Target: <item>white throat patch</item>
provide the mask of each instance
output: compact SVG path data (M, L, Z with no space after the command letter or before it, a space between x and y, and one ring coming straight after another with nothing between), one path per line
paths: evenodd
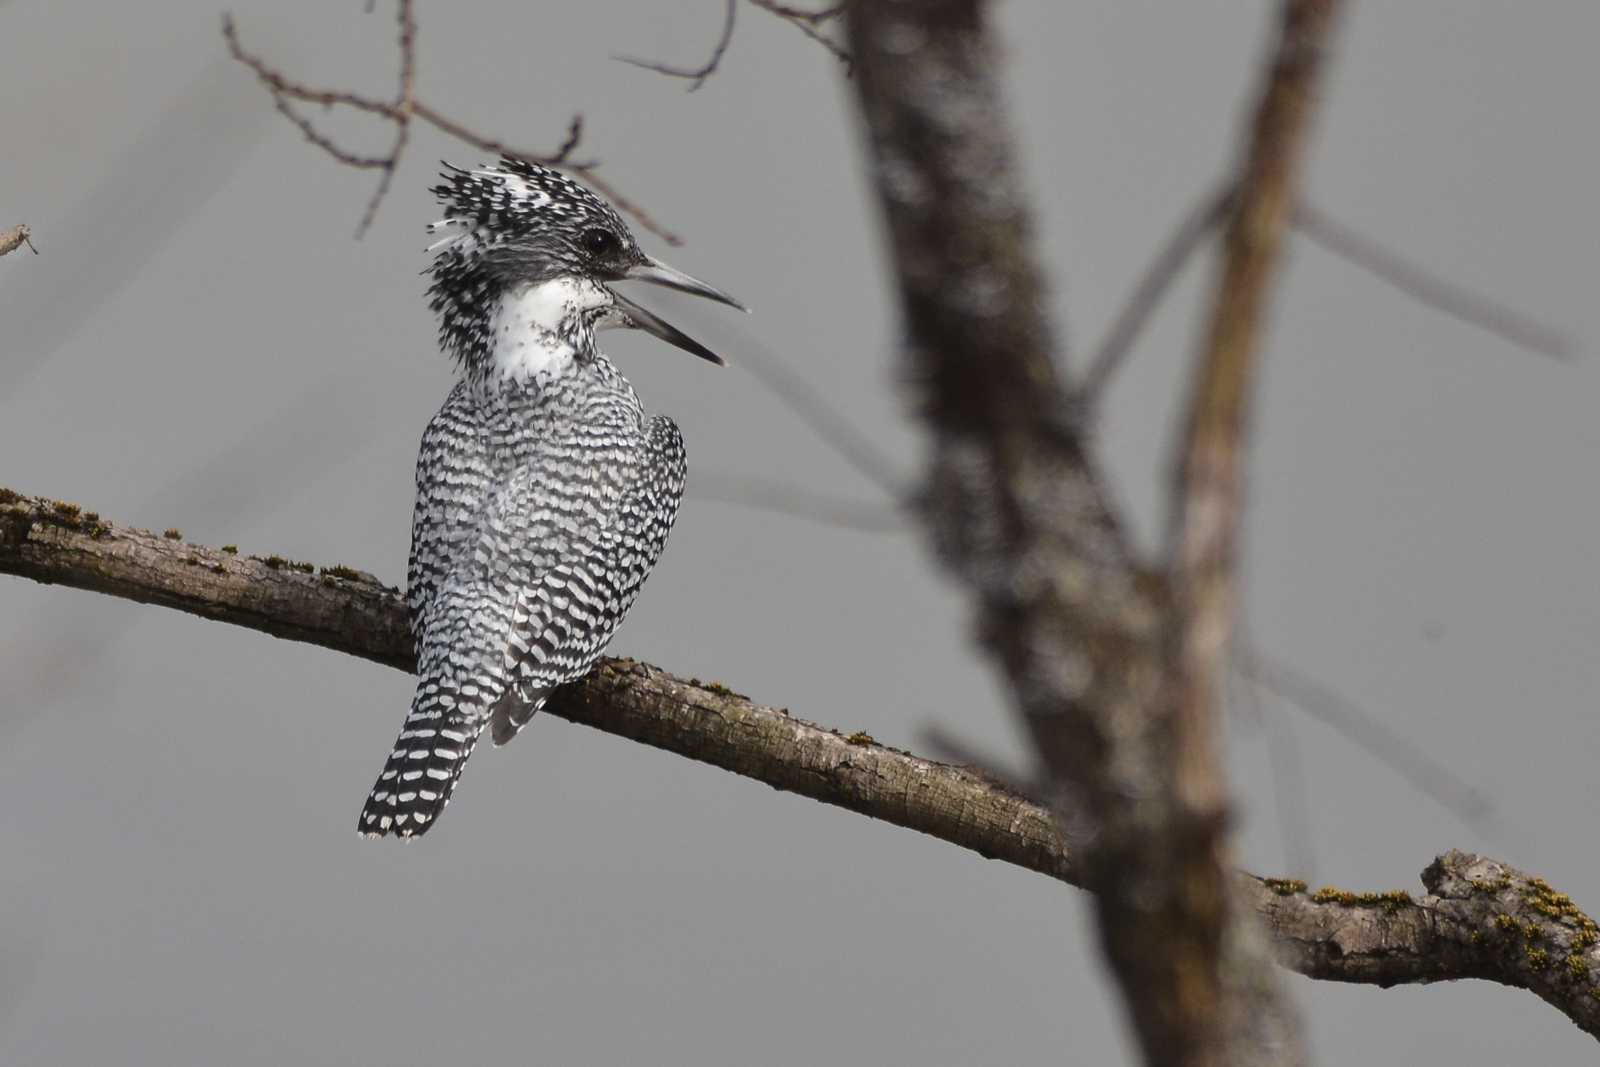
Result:
M595 281L563 276L505 294L490 321L493 350L492 365L494 378L542 384L556 379L570 367L577 353L572 340L572 325L583 312L608 306L614 301L609 291Z

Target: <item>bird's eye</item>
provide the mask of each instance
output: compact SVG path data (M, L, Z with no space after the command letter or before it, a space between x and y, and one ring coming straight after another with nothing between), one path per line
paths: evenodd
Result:
M590 254L597 257L606 256L616 251L618 247L618 241L614 234L607 230L599 228L590 228L582 234L581 239L584 249Z

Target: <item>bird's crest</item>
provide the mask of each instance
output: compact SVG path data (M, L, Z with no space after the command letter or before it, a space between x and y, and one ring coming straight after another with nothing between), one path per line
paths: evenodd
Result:
M627 227L615 210L579 183L555 169L504 156L497 164L484 164L468 170L445 163L440 183L430 189L445 209L445 217L427 226L429 234L444 234L426 250L437 255L432 270L447 266L458 256L467 256L506 242L548 231L568 230L576 233L587 227L599 226L630 238Z
M600 228L612 236L615 246L642 258L634 238L616 211L579 183L554 169L504 156L499 162L466 169L445 163L440 182L431 189L446 211L444 217L426 227L437 238L427 250L434 258L425 272L433 278L428 293L432 309L439 315L441 348L468 367L485 357L490 315L506 284L540 273L580 272L586 268L581 243L584 235Z

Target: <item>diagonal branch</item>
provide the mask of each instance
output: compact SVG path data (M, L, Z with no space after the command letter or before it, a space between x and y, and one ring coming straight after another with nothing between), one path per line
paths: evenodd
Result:
M1434 310L1464 322L1526 350L1558 360L1571 359L1574 347L1570 338L1487 296L1471 291L1405 259L1379 241L1362 234L1314 205L1303 201L1296 206L1293 222L1296 229L1323 249L1367 271L1405 295Z
M1111 380L1129 356L1140 333L1188 260L1223 221L1232 203L1232 188L1208 194L1190 210L1140 278L1133 293L1120 311L1084 373L1078 387L1080 403L1091 407L1098 402Z
M1073 883L1078 879L1063 840L1045 809L968 769L924 759L878 744L865 734L834 732L736 694L720 684L678 677L637 661L609 658L583 681L559 690L544 709L560 717L724 768L773 786L922 832L996 858ZM177 529L157 534L120 525L72 504L0 490L0 572L167 607L331 649L411 672L414 656L403 597L368 574L343 565L322 567L274 556L247 556L185 542Z
M743 697L714 682L682 678L633 660L608 658L587 679L559 691L546 710L559 717L732 771L759 782L907 828L1076 886L1084 876L1047 810L981 773L880 745L865 734L831 731ZM1537 878L1488 859L1451 852L1423 873L1431 897L1324 889L1312 894L1302 882L1237 875L1238 894L1272 932L1281 964L1315 978L1382 986L1476 977L1533 991L1595 1037L1600 1033L1600 953L1597 927L1568 899ZM414 664L402 597L370 575L346 566L317 567L275 556L253 557L185 542L175 529L161 535L124 526L75 505L0 489L0 572L170 608L328 648L406 671Z
M717 70L731 42L734 31L738 0L726 0L724 19L719 38L706 62L697 68L680 68L652 61L626 56L615 56L618 61L666 76L689 80L688 92L699 90Z
M794 26L810 39L821 46L843 64L848 75L851 65L851 57L843 47L823 32L822 27L843 15L846 5L840 1L819 9L806 9L772 0L749 0L753 5L776 16Z

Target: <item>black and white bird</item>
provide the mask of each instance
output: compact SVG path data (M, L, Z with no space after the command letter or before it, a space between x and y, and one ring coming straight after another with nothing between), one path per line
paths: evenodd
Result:
M647 416L633 388L596 345L596 331L613 327L640 329L715 364L723 359L610 287L613 282L640 279L742 308L737 300L645 254L615 210L573 180L545 167L505 158L474 170L448 169L434 190L447 215L428 229L445 235L432 246L430 305L439 317L440 346L459 363L460 379L423 434L417 465L408 597L419 679L410 713L358 820L363 835L412 837L428 831L450 799L466 761L486 727L497 746L516 736L556 687L589 671L629 610L664 546L684 489L686 462L681 434L669 417Z

